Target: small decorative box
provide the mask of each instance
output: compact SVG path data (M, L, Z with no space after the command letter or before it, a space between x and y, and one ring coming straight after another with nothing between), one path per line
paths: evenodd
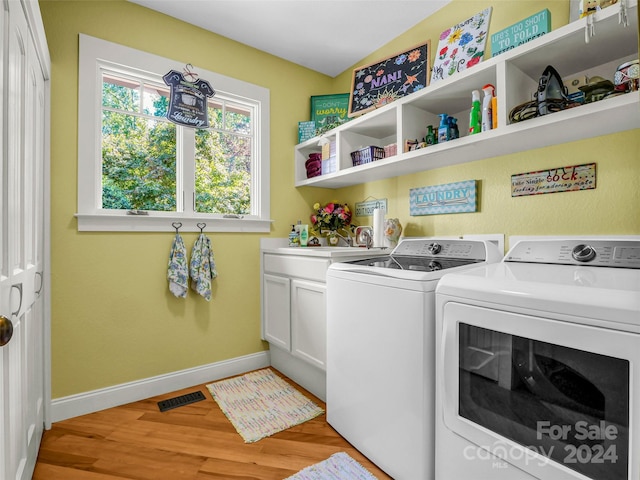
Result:
M397 144L393 143L395 144L391 144L384 147L384 158L394 156L397 154Z

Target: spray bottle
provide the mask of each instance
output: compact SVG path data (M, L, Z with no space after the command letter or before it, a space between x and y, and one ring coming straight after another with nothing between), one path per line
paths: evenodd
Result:
M469 134L475 134L481 132L481 115L480 94L478 90L473 90L472 95L472 106L470 111Z
M482 109L482 132L490 130L494 128L493 123L493 103L494 93L495 87L490 84L486 84L482 89L484 93Z

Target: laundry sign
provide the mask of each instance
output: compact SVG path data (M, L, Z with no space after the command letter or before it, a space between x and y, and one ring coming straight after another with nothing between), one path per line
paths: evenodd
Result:
M171 87L170 99L170 103L167 115L167 119L177 124L189 127L200 128L208 128L209 124L208 119L207 98L215 95L215 91L207 81L198 78L197 74L191 72L189 64L183 73L173 70L164 75L163 79L167 85Z
M414 216L440 214L444 214L474 212L477 210L477 203L476 180L469 180L467 181L416 188L410 190L410 215Z
M511 177L511 187L512 197L571 191L587 190L596 188L596 163L559 167L538 171L518 174Z

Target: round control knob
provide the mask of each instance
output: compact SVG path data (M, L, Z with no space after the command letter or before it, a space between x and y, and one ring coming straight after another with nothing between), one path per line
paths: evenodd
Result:
M430 254L434 255L438 254L441 250L442 248L440 244L436 243L432 243L427 246L427 249Z
M576 261L581 262L588 262L594 259L596 255L595 249L589 245L584 244L580 244L575 247L572 252L572 256Z

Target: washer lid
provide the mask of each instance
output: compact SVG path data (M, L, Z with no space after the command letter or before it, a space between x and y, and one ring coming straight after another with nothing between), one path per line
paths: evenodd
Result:
M399 245L387 256L346 262L334 263L329 267L329 272L339 270L391 278L397 278L415 281L427 281L438 280L449 271L469 268L491 262L497 262L503 258L496 245L486 240L443 239L431 238L415 238L403 239Z
M498 308L513 307L531 310L533 315L544 315L550 313L556 313L634 325L640 329L640 270L631 269L577 265L561 265L501 262L467 269L463 272L452 271L443 277L438 284L435 294L453 296L466 303L482 302L494 303Z

